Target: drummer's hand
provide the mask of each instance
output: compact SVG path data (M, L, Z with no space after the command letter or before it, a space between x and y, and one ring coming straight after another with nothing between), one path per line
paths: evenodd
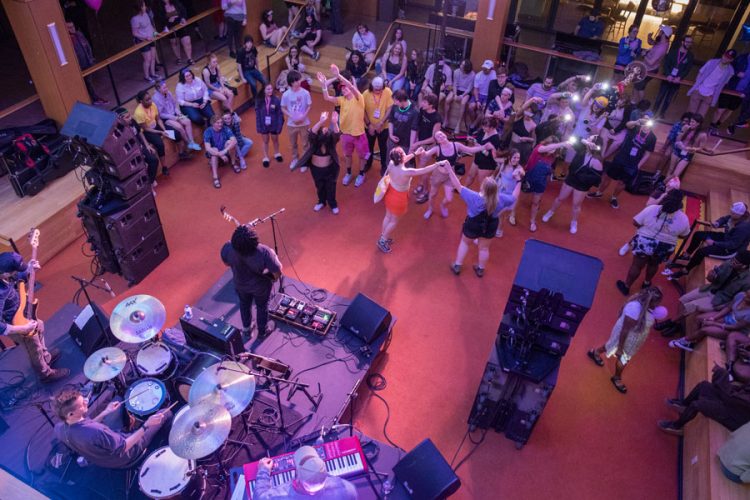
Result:
M144 424L144 428L156 427L161 426L165 418L165 413L159 412L148 418Z
M273 465L273 460L267 457L265 457L260 459L259 463L259 467L265 469L270 473L272 469Z
M104 411L104 413L110 414L118 410L122 404L122 402L118 401L111 401L107 406Z

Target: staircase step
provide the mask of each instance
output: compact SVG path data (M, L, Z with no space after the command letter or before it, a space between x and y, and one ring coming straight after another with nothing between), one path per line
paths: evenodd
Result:
M720 217L728 213L732 201L731 200L729 191L721 190L710 190L708 198L708 205L707 216L710 221L714 221Z

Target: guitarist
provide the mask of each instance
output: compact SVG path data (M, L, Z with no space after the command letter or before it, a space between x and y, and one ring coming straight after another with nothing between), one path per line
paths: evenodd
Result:
M44 326L42 320L32 320L24 325L12 325L13 317L20 306L20 297L14 284L18 280L25 279L27 274L33 269L41 268L36 260L32 260L25 266L22 258L18 253L6 252L0 254L0 334L9 336L25 347L32 365L40 376L42 382L47 383L62 379L68 376L70 371L66 368L54 369L50 366L60 355L60 351L56 349L48 351L43 338Z
M221 260L232 269L234 284L239 300L243 336L249 339L252 316L251 307L255 301L257 313L257 328L259 339L267 337L271 332L267 330L268 314L268 304L273 283L281 276L282 265L274 251L269 247L259 243L259 238L254 229L245 225L240 225L235 229L230 242L225 243L221 250Z

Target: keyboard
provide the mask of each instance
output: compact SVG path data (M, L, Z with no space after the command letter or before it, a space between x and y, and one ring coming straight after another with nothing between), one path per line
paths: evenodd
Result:
M326 443L312 445L324 461L329 475L347 478L367 472L367 465L359 438L355 437L348 437ZM276 486L289 483L295 478L296 472L293 458L294 452L290 452L272 458L273 462L271 473L271 486ZM252 499L257 475L259 461L243 465L244 475L247 488L248 497Z

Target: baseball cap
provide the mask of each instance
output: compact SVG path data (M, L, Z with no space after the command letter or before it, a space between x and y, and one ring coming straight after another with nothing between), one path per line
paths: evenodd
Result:
M372 85L373 89L378 90L382 90L384 87L384 82L382 78L383 77L374 77L372 81Z
M742 202L736 202L732 204L731 208L731 212L732 214L740 216L745 214L746 213L748 208L746 204Z
M482 65L482 68L487 69L491 69L494 67L494 63L490 60L485 60Z
M595 104L600 107L603 108L607 107L609 103L609 99L608 98L603 96L598 97L594 99L594 104Z
M665 25L661 25L660 28L660 29L667 37L671 37L673 33L673 28L670 26Z
M725 57L730 58L728 59L733 60L736 58L737 54L736 50L732 49L728 49L723 55Z
M309 446L303 446L296 450L293 457L296 470L296 475L299 480L307 485L321 485L325 482L327 475L325 464L313 447Z
M6 273L19 271L24 271L25 268L22 257L18 254L14 252L5 252L0 254L0 273Z

